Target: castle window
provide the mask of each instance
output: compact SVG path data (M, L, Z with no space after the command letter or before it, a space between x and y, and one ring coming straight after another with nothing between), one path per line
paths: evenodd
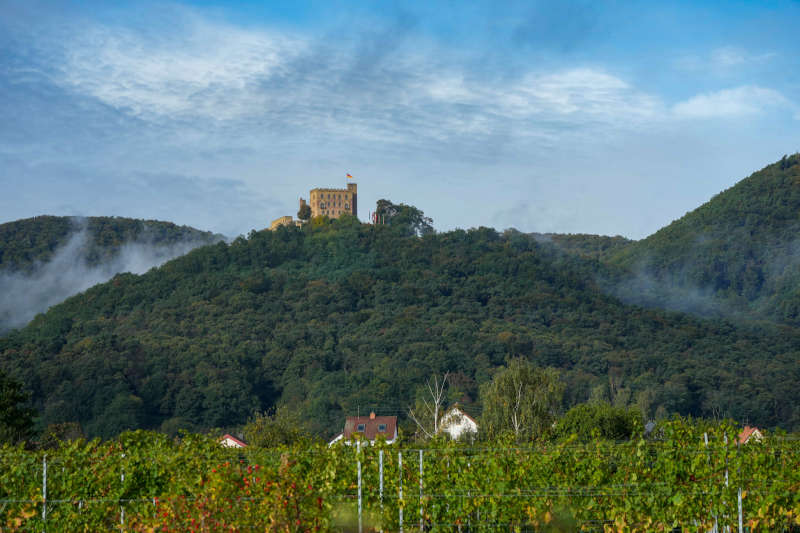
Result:
M349 203L345 202L344 207L345 209L349 209Z

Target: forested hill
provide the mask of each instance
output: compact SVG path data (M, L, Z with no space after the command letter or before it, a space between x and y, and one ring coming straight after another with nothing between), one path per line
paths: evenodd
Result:
M58 251L77 235L85 233L85 238L80 241L80 254L88 266L94 266L108 261L118 254L122 246L135 242L146 243L153 246L167 246L190 242L208 244L222 240L223 236L168 222L117 217L71 217L46 215L0 224L0 270L9 270L30 273L40 264L49 262Z
M319 435L328 436L340 431L344 416L359 410L402 415L426 379L436 373L453 372L451 395L476 413L477 390L509 356L522 355L540 365L561 367L567 386L567 404L586 400L592 391L620 405L639 405L649 416L674 412L707 416L727 415L765 426L800 427L800 336L792 329L743 330L721 321L704 321L685 315L628 306L604 294L592 281L597 261L561 253L523 234L480 229L419 236L401 226L370 226L346 217L332 222L317 220L305 227L251 233L248 237L197 249L143 275L122 274L56 306L24 328L0 340L0 366L30 387L44 424L78 420L89 435L108 436L131 426L163 429L229 427L245 422L254 410L285 403L297 409Z
M119 272L144 272L194 248L219 241L222 236L166 222L110 217L93 217L87 218L41 216L0 225L0 301L0 335L12 328L23 326L37 314L73 295L94 285L106 281Z
M800 154L794 154L766 167L719 194L705 204L647 238L619 249L610 255L611 262L629 268L634 276L620 288L619 294L628 301L660 307L668 307L708 315L766 319L800 326Z

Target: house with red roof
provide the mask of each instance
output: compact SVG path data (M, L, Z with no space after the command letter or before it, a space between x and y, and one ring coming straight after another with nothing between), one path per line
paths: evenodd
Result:
M247 444L240 440L234 437L229 434L226 434L221 437L219 442L223 447L234 448L242 448L247 447Z
M382 436L386 440L387 444L392 444L398 438L397 421L397 416L377 416L373 411L367 416L347 416L343 431L335 436L330 442L329 445L342 441L347 444L351 443L354 438L358 437L371 443Z
M763 434L755 427L753 427L746 425L743 430L739 434L737 439L739 444L745 444L751 441L757 442L761 442L763 438Z

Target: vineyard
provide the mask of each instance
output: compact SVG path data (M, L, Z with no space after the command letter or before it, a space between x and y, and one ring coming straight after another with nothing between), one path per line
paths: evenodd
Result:
M468 445L435 441L413 448L408 444L309 446L281 449L226 449L210 438L187 434L178 439L147 432L128 432L113 441L69 442L46 452L7 447L0 449L0 531L359 531L494 531L633 531L710 530L788 531L800 525L800 441L769 436L762 442L739 445L733 425L703 426L678 420L663 424L656 438L617 443L602 441L581 444L573 440L522 447L506 441Z

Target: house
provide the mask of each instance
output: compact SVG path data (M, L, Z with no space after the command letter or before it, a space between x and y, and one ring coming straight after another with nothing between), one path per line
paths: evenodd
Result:
M329 446L341 440L347 445L353 440L354 436L359 435L362 439L372 443L381 435L386 439L387 444L392 444L398 438L397 421L397 416L377 416L373 411L367 416L346 417L345 425L343 432L339 433L330 441Z
M763 434L755 427L753 427L746 425L743 430L739 434L737 439L739 444L746 444L751 440L755 442L761 442L763 438Z
M242 448L247 447L247 444L240 440L234 437L229 434L226 434L221 437L219 442L223 447L234 448Z
M456 404L446 411L440 420L439 431L446 433L454 440L458 440L466 435L476 435L478 430L478 425L476 421Z

